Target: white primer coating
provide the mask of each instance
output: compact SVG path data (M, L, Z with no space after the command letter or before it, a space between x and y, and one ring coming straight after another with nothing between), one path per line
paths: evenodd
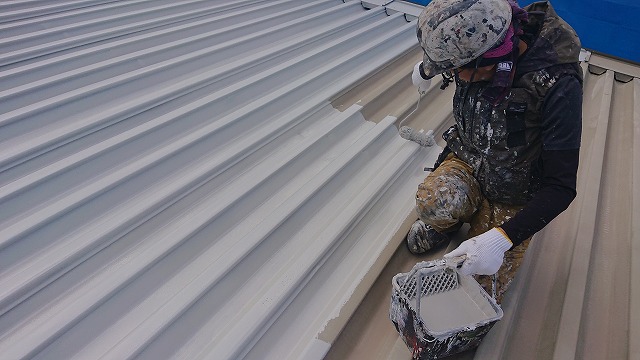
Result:
M497 312L479 290L479 286L470 282L472 279L465 276L460 276L460 286L456 289L440 293L425 296L420 299L420 313L425 325L431 332L436 334L466 327L474 328L481 323L498 316Z

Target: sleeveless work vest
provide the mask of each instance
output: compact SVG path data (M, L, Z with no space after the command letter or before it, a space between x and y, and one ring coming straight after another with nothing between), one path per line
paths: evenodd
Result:
M528 202L541 186L542 170L541 158L542 148L542 120L541 112L546 93L563 76L572 76L582 82L582 71L578 64L580 42L574 30L558 16L548 2L538 2L525 8L529 13L529 22L522 27L525 33L522 37L530 36L533 43L517 62L516 71L510 92L497 106L482 95L491 84L486 82L480 82L468 84L458 81L453 101L455 125L443 134L449 148L460 158L471 166L484 194L490 201L518 205Z

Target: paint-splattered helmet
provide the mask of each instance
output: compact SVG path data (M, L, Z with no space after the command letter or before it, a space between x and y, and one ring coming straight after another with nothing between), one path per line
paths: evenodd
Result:
M512 8L507 0L434 0L427 5L419 16L417 26L417 34L420 45L424 51L423 69L428 78L444 72L464 65L474 60L503 41L512 19Z

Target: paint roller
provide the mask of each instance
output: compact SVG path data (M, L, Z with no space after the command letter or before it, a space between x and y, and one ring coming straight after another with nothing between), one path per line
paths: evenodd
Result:
M417 131L409 126L402 126L402 123L405 121L418 110L422 96L423 96L424 92L420 92L420 89L418 89L418 95L419 95L417 103L416 108L407 115L404 118L399 124L399 133L402 138L408 140L418 143L420 146L427 147L433 146L435 144L435 140L433 134L433 129L426 132L421 131Z
M399 130L400 136L404 139L412 141L418 143L420 146L427 147L433 146L435 144L435 140L433 134L433 130L430 130L425 133L421 131L417 131L410 127L406 126L402 126Z

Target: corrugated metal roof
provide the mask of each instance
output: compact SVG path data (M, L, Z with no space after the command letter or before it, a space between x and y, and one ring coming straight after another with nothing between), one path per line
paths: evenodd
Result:
M366 121L355 101L338 110L331 104L353 87L415 47L414 28L401 12L389 15L381 8L368 11L358 2L322 1L14 1L1 4L0 104L0 352L2 359L195 358L235 359L298 358L304 353L321 358L401 239L393 237L411 221L414 184L422 177L421 161L436 152L399 138L394 117L385 116L377 122Z
M420 56L411 15L417 9L400 1L383 8L361 1L96 1L77 1L14 1L1 3L0 114L0 352L6 359L183 358L248 359L321 358L330 350L328 358L406 358L410 356L387 317L391 276L424 259L411 257L401 242L412 220L415 187L439 151L402 140L397 134L397 121L410 114L407 125L441 132L451 121L451 87L441 92L436 82L415 111L417 96L408 76ZM638 358L640 350L633 341L640 329L638 178L640 120L638 67L592 55L585 83L585 122L578 198L567 212L537 235L511 296L504 301L505 315L475 354L480 358Z

